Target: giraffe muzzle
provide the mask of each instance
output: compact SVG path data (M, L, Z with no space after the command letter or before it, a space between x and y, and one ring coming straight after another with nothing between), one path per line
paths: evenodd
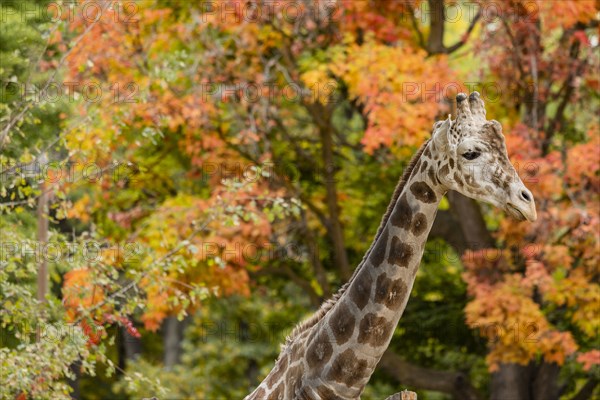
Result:
M527 221L533 222L537 219L537 215L534 198L530 191L525 188L524 185L519 185L520 187L513 191L509 202L507 202L505 209L508 214L520 221L529 220Z

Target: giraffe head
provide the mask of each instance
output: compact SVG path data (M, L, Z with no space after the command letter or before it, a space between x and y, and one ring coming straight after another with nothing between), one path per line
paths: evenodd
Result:
M486 120L486 112L484 103L477 91L467 97L464 93L457 94L457 115L455 120L449 119L435 123L433 131L433 141L437 159L437 179L449 189L457 191L466 196L492 204L504 210L510 215L519 220L535 221L537 217L533 196L520 179L515 169L509 161L500 123L495 120Z

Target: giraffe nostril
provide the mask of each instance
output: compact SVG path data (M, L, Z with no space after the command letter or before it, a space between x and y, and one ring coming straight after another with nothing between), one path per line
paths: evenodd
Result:
M526 202L530 202L531 200L531 196L526 191L522 191L521 194L522 199L526 201Z

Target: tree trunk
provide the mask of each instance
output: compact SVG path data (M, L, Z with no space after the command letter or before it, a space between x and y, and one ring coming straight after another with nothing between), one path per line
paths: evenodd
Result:
M558 382L560 368L557 364L542 362L540 366L536 369L533 384L533 400L558 400L560 396L560 389Z
M530 388L533 373L531 365L525 366L514 364L502 364L497 372L492 374L491 391L491 400L532 400Z
M441 238L453 248L459 256L465 252L468 248L467 242L463 234L462 229L456 229L457 226L460 226L460 222L454 217L454 214L446 210L439 210L435 219L431 230L430 231L429 238Z
M444 38L445 25L444 8L444 4L443 0L428 0L430 19L430 30L427 47L430 54L441 54L446 52L446 50L443 42Z
M478 204L473 200L455 191L450 191L447 195L451 208L451 212L455 215L456 220L460 222L459 225L467 245L467 249L475 250L479 249L495 247L495 242L488 230Z
M165 367L169 369L179 363L181 355L181 343L183 340L185 327L187 326L187 318L180 322L174 315L169 317L165 318L163 325L163 336L164 354L163 359Z
M37 172L41 178L39 185L40 194L38 199L37 210L37 256L38 260L37 287L37 300L43 305L46 301L46 296L48 292L48 283L49 279L46 250L47 248L49 223L48 218L48 206L50 198L44 178L43 168L47 162L46 153L42 153L38 159ZM44 328L42 325L46 322L42 318L37 322L36 331L36 341L41 341L41 333Z
M49 196L41 168L40 169L40 176L43 178L39 184L39 188L41 192L38 199L37 214L37 231L38 253L39 262L37 280L37 300L41 303L45 303L48 290L48 275L47 258L45 252L46 246L48 239L48 210ZM46 158L43 153L39 158L39 162L41 166L44 166L46 162Z
M71 371L74 375L74 379L68 379L67 381L72 390L71 395L70 393L71 398L75 400L79 400L81 397L79 382L81 375L80 369L81 367L81 363L82 362L78 361L71 364L70 367Z
M142 344L140 338L137 338L130 335L125 327L119 327L119 340L118 351L119 355L118 362L118 366L121 371L126 371L127 361L136 359L142 352Z
M334 256L340 275L343 280L349 279L351 275L345 245L342 227L340 221L335 173L335 165L333 153L333 127L331 124L331 114L321 105L317 105L311 108L313 118L317 124L320 134L322 151L323 173L323 178L326 190L326 201L329 215L328 222L328 230L334 245Z

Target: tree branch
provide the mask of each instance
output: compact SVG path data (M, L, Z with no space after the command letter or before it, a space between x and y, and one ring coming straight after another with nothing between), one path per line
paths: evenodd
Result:
M477 23L481 17L481 10L479 10L470 24L467 30L462 37L458 42L451 46L446 48L445 51L448 55L459 49L466 44L469 38Z
M523 78L526 74L523 68L523 64L521 58L519 54L520 50L519 51L519 46L514 35L513 34L507 21L503 18L501 18L502 23L511 42L513 49L512 55L515 60L515 64L517 67L521 75L516 80L519 84Z
M91 307L87 311L87 315L91 315L93 312L102 307L114 298L122 296L130 290L137 286L139 282L140 282L152 272L154 271L154 267L158 266L177 254L181 250L189 245L190 240L202 232L207 230L209 223L213 221L215 217L209 216L200 226L196 228L182 241L176 246L168 252L160 257L154 260L146 267L146 271L142 273L126 285L122 287L118 290L106 296L103 301L100 302ZM73 322L74 325L79 323L83 320L84 316L81 316Z
M591 399L595 388L597 387L600 382L599 380L593 377L591 377L580 390L571 400L587 400Z
M427 50L427 47L423 34L419 28L417 20L415 16L415 11L411 4L409 3L408 2L407 7L408 7L412 25L417 35L417 37L419 44L423 49Z
M574 80L576 76L581 76L586 65L586 61L582 60L577 67L567 77L558 94L562 94L562 97L558 106L554 117L547 127L545 137L542 143L542 154L546 155L547 154L553 137L555 133L561 126L564 122L564 113L569 102L575 90ZM571 47L570 54L571 59L576 60L578 59L579 51L580 47L579 42L575 42Z
M45 93L48 89L51 83L53 83L58 72L64 64L72 52L79 43L91 30L101 18L98 18L89 25L86 28L71 44L71 46L63 55L50 76L46 81L40 93ZM3 128L0 134L0 150L2 150L8 141L5 140L13 127L24 118L27 111L33 106L37 104L40 100L34 100L30 101L23 101L18 104L16 108L23 107L17 114L15 117L9 119ZM100 15L103 15L104 11L110 6L111 2L106 2L100 10ZM43 57L43 53L42 53L37 61L39 63ZM47 49L48 44L46 44L43 51ZM31 81L28 78L28 83Z
M379 362L379 366L389 375L393 377L404 385L421 389L437 391L453 395L456 398L462 400L480 400L480 396L471 384L467 376L460 372L453 372L433 370L416 366L404 360L388 348Z

